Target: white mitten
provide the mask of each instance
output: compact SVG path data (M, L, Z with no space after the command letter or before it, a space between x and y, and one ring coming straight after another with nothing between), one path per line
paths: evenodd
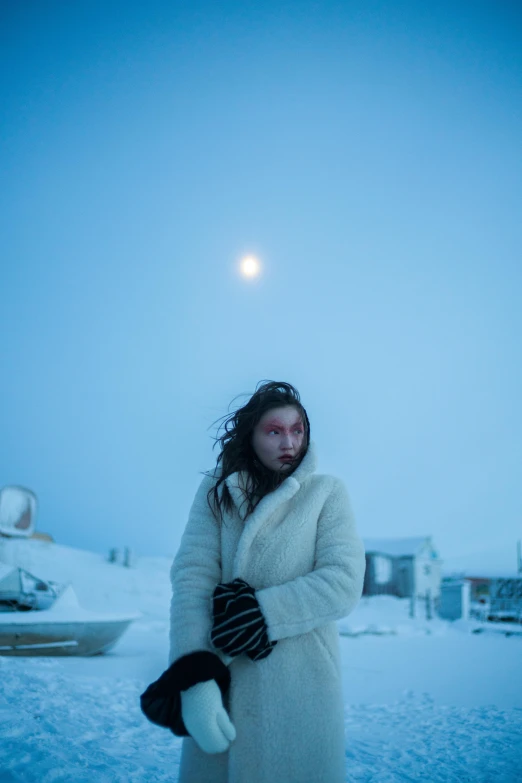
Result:
M210 754L224 752L229 749L230 742L236 738L236 731L224 707L220 689L215 680L209 680L197 684L184 691L181 691L181 700L183 721L188 732L203 751Z

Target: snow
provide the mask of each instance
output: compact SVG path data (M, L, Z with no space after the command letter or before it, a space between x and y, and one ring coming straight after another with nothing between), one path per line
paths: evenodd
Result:
M505 636L503 624L426 620L420 603L414 619L409 618L409 601L388 596L363 598L354 613L339 622L345 708L346 748L346 781L381 783L410 780L443 781L497 781L511 783L520 778L522 759L522 680L520 670L522 635ZM5 539L0 543L0 560L21 566L41 578L72 582L81 606L90 611L122 611L141 614L109 654L87 658L44 658L0 657L0 783L135 783L176 782L182 739L146 721L139 708L139 693L166 668L168 649L169 570L172 558L138 558L134 569L107 563L103 556L42 541Z

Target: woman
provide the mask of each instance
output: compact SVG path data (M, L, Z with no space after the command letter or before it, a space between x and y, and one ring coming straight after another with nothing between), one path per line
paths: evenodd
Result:
M265 382L256 391L248 402L227 419L216 468L205 476L197 492L171 573L172 587L169 669L141 696L142 708L148 718L183 737L179 783L343 783L344 779L344 715L337 620L351 613L361 597L365 565L364 548L357 532L345 486L339 478L315 474L316 458L308 417L296 389L287 383Z

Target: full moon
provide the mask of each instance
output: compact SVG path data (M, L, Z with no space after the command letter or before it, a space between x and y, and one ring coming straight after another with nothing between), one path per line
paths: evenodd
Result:
M258 276L260 272L260 264L257 258L251 255L250 255L243 258L240 263L240 270L243 277L249 278L253 278Z

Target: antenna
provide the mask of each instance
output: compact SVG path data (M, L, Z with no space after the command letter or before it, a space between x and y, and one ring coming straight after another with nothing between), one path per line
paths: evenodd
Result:
M521 542L519 539L517 542L517 571L518 573L522 573L522 563L521 546Z

